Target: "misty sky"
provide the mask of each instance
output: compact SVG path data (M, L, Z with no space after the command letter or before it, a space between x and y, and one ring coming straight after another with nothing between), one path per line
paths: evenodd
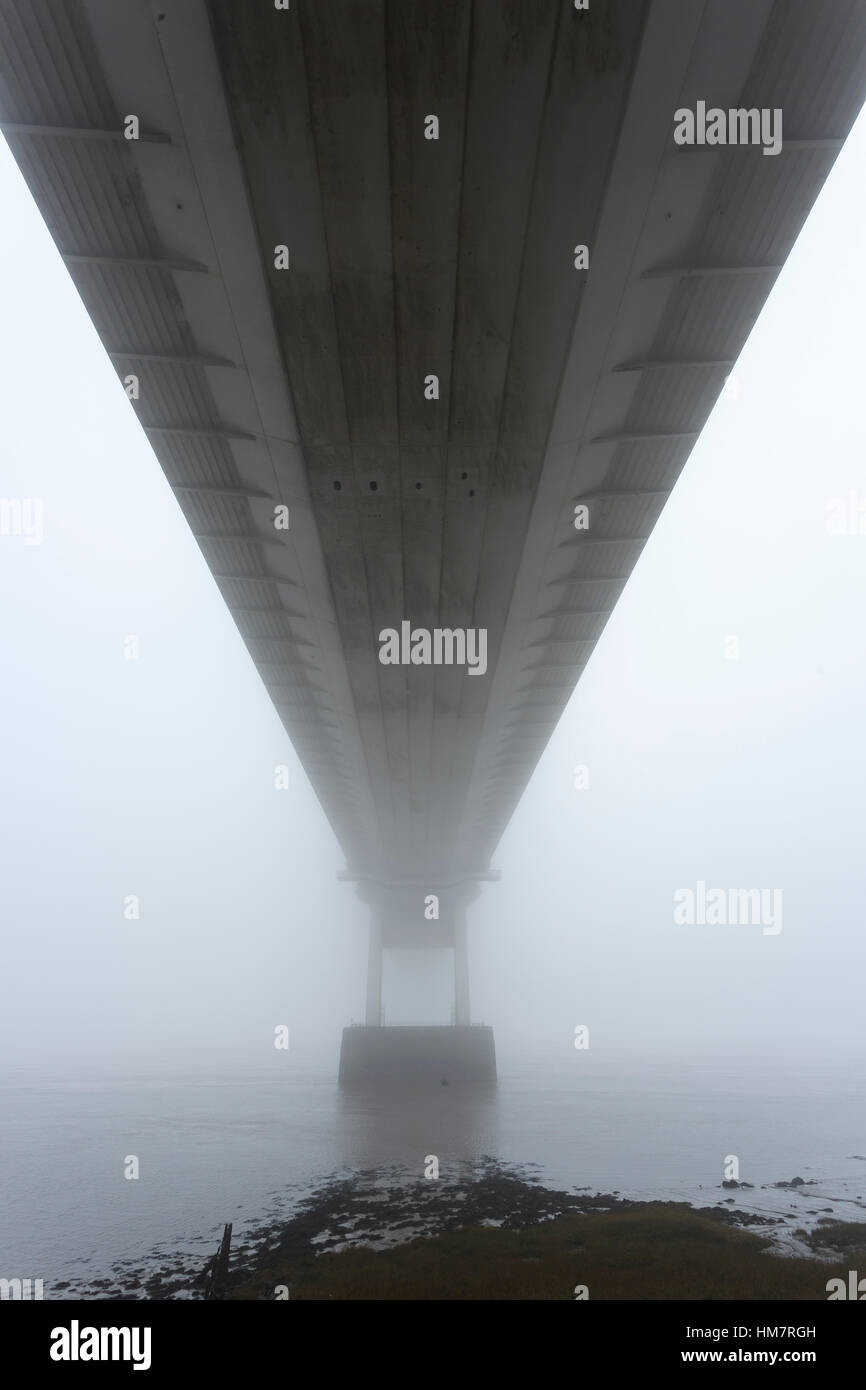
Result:
M562 1068L658 1058L854 1064L865 1050L866 536L828 533L828 503L855 492L866 510L863 230L866 225L866 120L861 116L658 524L493 860L503 874L469 909L472 1019L493 1024L502 1069L539 1056ZM44 542L0 535L3 635L0 956L0 1070L57 1072L336 1067L342 1026L363 1017L368 910L336 876L345 861L233 622L7 148L0 138L0 413L3 428L0 497L44 499ZM784 928L772 937L756 926L674 926L673 893L701 880L710 887L781 888ZM386 1021L449 1021L450 953L385 959ZM273 1028L283 1022L291 1029L291 1053L274 1053ZM590 1026L590 1053L574 1051L575 1024ZM140 921L124 920L123 898L140 895ZM290 765L291 788L274 790L276 763ZM140 660L124 660L126 636L139 637ZM589 767L589 789L573 788L575 765ZM725 659L728 636L739 637L740 660Z

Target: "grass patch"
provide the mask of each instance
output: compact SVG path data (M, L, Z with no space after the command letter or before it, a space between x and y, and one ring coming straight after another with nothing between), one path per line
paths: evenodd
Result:
M839 1252L847 1258L859 1258L863 1264L863 1271L866 1275L866 1224L827 1220L823 1220L806 1238L806 1242L816 1251L831 1249Z
M832 1222L821 1228L819 1244L844 1251L844 1264L766 1254L768 1238L730 1228L713 1215L676 1203L649 1203L626 1210L565 1216L524 1230L469 1227L378 1252L367 1247L273 1263L234 1287L228 1296L235 1299L273 1299L276 1284L288 1284L291 1300L573 1300L575 1284L588 1285L590 1299L826 1300L826 1282L830 1277L847 1276L850 1250L864 1247L866 1227ZM831 1224L842 1239L831 1239ZM861 1245L854 1247L855 1230Z

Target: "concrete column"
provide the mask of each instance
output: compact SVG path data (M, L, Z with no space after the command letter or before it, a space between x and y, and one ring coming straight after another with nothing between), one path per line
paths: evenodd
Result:
M378 1028L381 1024L382 986L382 913L374 906L371 913L369 936L365 1026Z
M455 1025L460 1026L468 1026L470 1022L470 1012L466 912L465 907L462 903L455 908L454 925L454 982L455 1004Z
M453 947L454 968L454 1023L458 1026L469 1026L470 1016L467 928L467 906L480 892L479 880L464 879L438 886L432 876L429 884L420 881L390 882L365 877L356 883L358 894L370 909L370 918L365 1013L365 1024L369 1029L382 1027L382 982L383 948ZM441 919L425 920L423 913L425 899L430 892L440 898Z

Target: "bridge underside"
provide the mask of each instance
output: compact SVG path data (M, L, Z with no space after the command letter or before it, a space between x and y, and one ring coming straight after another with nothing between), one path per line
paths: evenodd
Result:
M864 98L866 7L854 0L819 7L806 0L596 0L582 12L563 0L297 0L286 10L242 0L0 0L0 118L6 136L120 376L139 385L135 409L344 849L349 870L374 907L367 1022L377 1025L377 954L384 938L413 945L432 936L456 951L456 1020L468 1023L463 889L488 875L491 856ZM676 146L673 112L699 103L784 111L784 149L770 158L758 147ZM408 629L485 632L486 665L382 664L380 633ZM289 507L289 529L274 524L278 506Z

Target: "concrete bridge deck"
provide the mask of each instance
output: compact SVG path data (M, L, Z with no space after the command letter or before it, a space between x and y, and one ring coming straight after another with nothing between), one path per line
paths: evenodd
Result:
M584 10L561 0L295 0L286 8L243 0L0 0L0 124L123 382L135 382L137 413L345 852L348 869L373 906L367 1021L376 1026L382 944L411 945L428 933L427 899L441 898L439 941L456 949L457 1022L469 1023L464 910L494 850L866 94L866 7L854 0L593 0ZM783 112L783 147L676 144L676 111L699 105ZM483 630L486 665L383 664L381 633Z

